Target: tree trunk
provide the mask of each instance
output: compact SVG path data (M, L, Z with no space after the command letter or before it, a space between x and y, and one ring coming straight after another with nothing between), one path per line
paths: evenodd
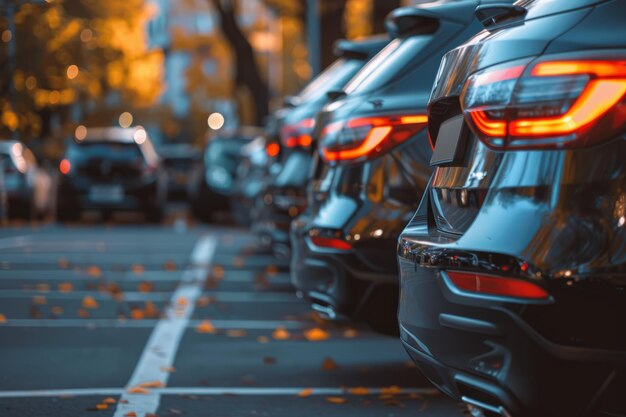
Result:
M255 121L258 126L261 126L269 112L269 93L267 85L261 76L254 53L252 46L238 25L236 19L236 9L235 0L210 0L220 17L222 32L229 42L234 51L236 66L236 85L244 87L248 89L252 97L255 107Z

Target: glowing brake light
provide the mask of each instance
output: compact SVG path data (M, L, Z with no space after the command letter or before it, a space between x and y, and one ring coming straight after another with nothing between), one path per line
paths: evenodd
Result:
M549 298L549 294L541 287L535 284L525 280L503 277L478 274L474 273L454 271L446 271L446 274L454 286L460 290L472 293L477 293L486 295L539 300Z
M426 115L420 114L416 115L369 117L352 119L345 123L338 122L330 124L323 129L320 140L322 157L327 161L358 161L367 159L381 154L413 137L427 125L428 119Z
M289 148L301 147L304 148L311 146L312 142L311 134L315 125L315 119L311 118L303 120L296 124L287 125L282 128L280 132L280 138L283 145Z
M69 160L68 159L64 159L60 161L59 166L59 170L61 174L66 175L71 171L71 164Z
M315 246L323 248L336 249L346 251L351 250L352 246L347 242L343 240L336 238L330 238L324 237L314 236L311 237L311 241Z
M626 60L598 59L553 59L546 57L535 63L524 62L503 65L477 73L468 79L462 97L463 108L472 129L485 144L496 149L568 148L593 145L608 139L626 128Z
M268 143L265 149L268 156L273 158L274 157L275 157L279 154L280 150L280 145L277 143Z

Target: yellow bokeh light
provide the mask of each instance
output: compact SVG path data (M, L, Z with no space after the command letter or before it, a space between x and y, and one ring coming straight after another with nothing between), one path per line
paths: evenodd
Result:
M123 112L119 117L118 121L120 126L123 128L127 128L131 126L133 122L133 117L131 113L127 112Z
M216 112L211 114L208 118L208 124L209 128L213 130L217 130L221 129L224 125L225 123L225 119L223 115L220 113Z
M8 30L4 30L1 35L1 38L4 43L6 43L10 42L13 36L11 31L7 29Z
M147 133L146 132L143 128L139 128L134 134L133 137L136 143L138 144L142 144L146 141L147 137Z
M93 38L93 33L91 29L85 28L87 29L83 29L80 34L80 38L82 42L88 42L92 40Z
M79 125L75 130L75 138L79 141L81 141L85 139L87 135L87 128L83 125Z
M66 72L67 74L67 78L70 79L74 79L78 76L79 72L79 70L78 66L74 65L69 65Z

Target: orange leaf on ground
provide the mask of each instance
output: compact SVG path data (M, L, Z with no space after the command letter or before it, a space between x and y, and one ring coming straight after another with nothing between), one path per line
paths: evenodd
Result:
M144 311L140 310L142 309L135 308L130 311L130 318L134 320L141 320L145 318Z
M162 367L159 369L163 372L172 373L176 371L176 368L171 366L167 367Z
M331 358L325 358L322 364L322 369L326 371L330 371L338 369L339 367L335 361Z
M144 313L146 317L154 318L158 315L158 311L155 305L152 301L145 301Z
M117 402L114 398L110 397L107 398L101 402L104 404L115 404Z
M384 387L380 389L380 394L383 395L397 395L402 393L402 389L398 386L394 385L389 387Z
M330 338L330 334L324 330L320 328L314 328L304 332L304 336L307 340L312 341L321 341L326 340Z
M34 296L32 300L33 303L39 305L43 305L47 304L47 300L45 296Z
M364 387L357 387L349 389L349 393L353 395L361 396L362 395L367 395L371 394L370 390L368 388Z
M104 410L108 409L109 405L107 404L100 403L102 404L96 404L96 409L100 410Z
M343 332L343 337L348 339L352 339L358 337L359 334L357 330L353 329L348 329Z
M265 271L268 276L273 276L278 274L279 270L277 266L273 265L270 265L266 267Z
M272 333L272 337L277 340L285 340L289 339L291 335L290 334L283 326L279 327Z
M69 266L69 261L65 258L61 258L59 259L58 260L58 264L59 268L63 269L67 269Z
M196 327L196 331L199 333L214 333L217 331L216 330L212 323L208 320L204 320Z
M177 266L175 262L170 260L164 263L163 267L165 271L170 271L168 272L175 271L177 268Z
M143 387L139 386L135 386L128 389L127 390L128 393L133 394L142 394L146 395L150 393L151 392L147 389Z
M145 272L145 268L143 265L139 264L133 264L131 267L131 269L135 275L141 275Z
M212 297L208 296L203 296L197 299L196 306L200 308L205 307L209 305L215 301L216 300Z
M83 308L79 308L77 312L78 316L82 318L88 318L90 317L90 313L85 309Z
M260 343L264 344L269 342L269 338L266 336L258 336L257 338L257 342Z
M164 387L164 383L161 381L156 380L154 381L149 381L139 384L140 387L147 388L160 388Z
M50 291L50 284L40 283L36 285L36 287L37 291L46 292Z
M7 322L7 319L5 315L0 313L0 324L3 324Z
M224 274L224 268L220 265L215 265L214 267L213 265L211 276L216 279L220 279L223 278Z
M306 388L299 392L298 395L300 397L308 397L312 395L313 393L313 389L311 388Z
M330 403L337 404L343 404L347 402L347 401L345 398L341 397L326 397L326 401Z
M60 315L63 314L63 308L59 306L54 306L51 308L51 312L56 315Z
M73 284L69 282L62 282L64 283L59 283L58 287L58 291L64 293L68 293L73 291Z
M99 278L102 276L102 272L101 268L95 265L91 265L93 266L89 266L86 271L87 275L94 278Z
M132 412L129 412L125 414L124 413L124 417L137 417L137 415L134 411L130 411Z
M186 306L188 304L188 300L184 297L179 297L177 300L177 304L180 306Z
M98 302L91 296L85 296L82 301L82 305L84 308L91 309L97 309L99 306Z
M150 282L144 281L143 281L138 284L138 291L143 293L152 292L154 289L154 284Z
M230 329L226 331L226 335L229 337L237 338L244 337L247 335L247 331L239 329Z

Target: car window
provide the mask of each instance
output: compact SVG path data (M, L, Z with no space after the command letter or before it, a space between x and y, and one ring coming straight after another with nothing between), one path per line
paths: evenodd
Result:
M68 148L67 157L72 163L80 166L88 163L92 160L108 160L117 163L131 163L139 161L141 162L145 161L144 157L138 145L134 143L127 143L90 141L89 143L73 144Z
M381 87L397 78L398 74L405 69L410 62L416 59L418 55L431 40L433 36L412 36L404 39L396 39L389 44L361 69L350 82L346 85L345 90L346 94L351 94L371 91Z
M352 78L363 65L363 61L352 59L338 59L329 67L310 83L304 89L297 97L303 102L308 101L316 101L322 99L330 91L342 89L347 82Z

